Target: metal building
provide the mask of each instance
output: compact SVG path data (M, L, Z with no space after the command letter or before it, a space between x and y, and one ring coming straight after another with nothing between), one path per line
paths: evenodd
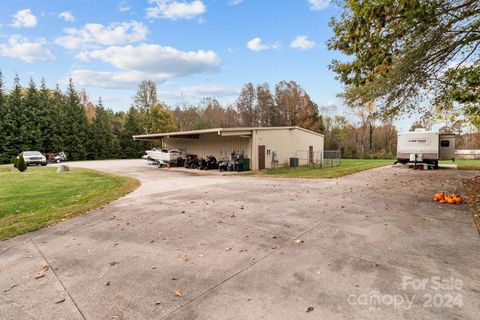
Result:
M289 164L290 158L299 158L299 165L305 165L311 163L318 163L322 160L324 147L324 135L299 127L250 127L248 128L220 128L200 130L141 135L133 136L134 140L162 140L162 148L171 148L182 149L191 154L195 154L201 157L212 155L219 160L227 159L233 153L242 155L250 160L250 170L260 170L277 166L285 166Z

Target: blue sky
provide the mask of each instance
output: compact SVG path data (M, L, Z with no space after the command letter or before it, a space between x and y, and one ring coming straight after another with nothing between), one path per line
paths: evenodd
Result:
M160 99L172 105L179 103L182 93L186 100L195 103L201 96L216 96L226 102L233 101L245 82L261 83L268 82L273 87L279 80L293 80L300 84L320 106L338 104L337 93L342 90L328 66L332 58L339 58L340 54L326 50L326 42L332 34L327 24L331 16L338 13L338 9L325 0L103 0L17 0L0 2L0 66L7 84L11 84L16 71L25 85L31 75L38 83L43 76L51 88L58 83L64 88L67 77L73 77L77 89L85 88L94 102L101 95L106 105L115 110L127 110L139 82L145 78L157 81Z

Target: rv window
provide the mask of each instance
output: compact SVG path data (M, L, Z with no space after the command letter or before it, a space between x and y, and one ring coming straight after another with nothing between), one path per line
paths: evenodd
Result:
M447 140L443 140L439 143L441 143L441 147L449 147L449 141Z

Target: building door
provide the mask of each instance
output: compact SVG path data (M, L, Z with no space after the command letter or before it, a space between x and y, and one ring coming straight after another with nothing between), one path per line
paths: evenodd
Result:
M258 169L261 170L265 169L265 145L259 145L258 148Z
M309 146L309 152L308 161L309 165L312 165L313 163L314 152L313 151L313 146Z

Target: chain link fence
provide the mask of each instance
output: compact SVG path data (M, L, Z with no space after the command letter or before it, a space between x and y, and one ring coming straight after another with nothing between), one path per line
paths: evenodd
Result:
M298 159L298 165L303 166L307 165L311 167L324 168L340 166L341 164L341 151L339 150L316 151L310 150L296 150L294 157Z
M324 168L340 166L341 164L341 151L339 150L328 150L323 152L322 167Z

